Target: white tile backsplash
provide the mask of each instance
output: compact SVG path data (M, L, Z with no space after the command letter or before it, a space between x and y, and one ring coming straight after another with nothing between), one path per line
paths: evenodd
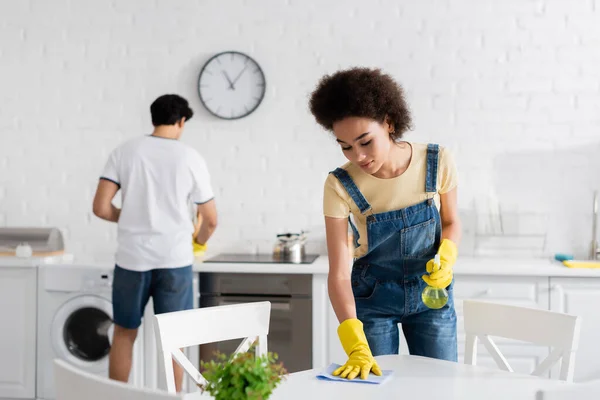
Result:
M64 230L70 251L104 259L115 250L115 227L91 216L91 201L99 174L110 150L124 140L151 132L149 105L158 95L173 91L187 97L197 114L187 126L183 140L198 149L208 160L216 192L221 223L210 245L214 250L269 251L277 231L309 229L316 248L324 248L321 194L326 173L345 161L332 139L316 125L308 111L307 98L321 75L354 65L382 67L404 85L413 112L415 129L406 136L409 140L440 143L453 149L460 173L459 204L465 215L477 210L479 217L467 220L461 252L484 245L474 234L491 211L483 204L492 190L502 211L505 235L546 235L543 252L586 253L592 235L590 222L592 190L600 187L600 68L600 5L598 0L570 2L555 0L531 1L458 0L300 1L227 1L227 7L215 0L178 2L133 0L117 2L32 0L0 3L0 139L0 225L56 225ZM202 65L216 52L234 50L251 53L266 73L267 97L255 113L239 121L219 121L201 107L195 86ZM501 235L485 241L486 248L510 249L527 241L516 240L516 244ZM487 234L498 235L494 223L488 223ZM529 244L536 253L539 243Z

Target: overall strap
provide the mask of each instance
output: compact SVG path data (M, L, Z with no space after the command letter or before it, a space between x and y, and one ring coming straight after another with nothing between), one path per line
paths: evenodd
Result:
M437 192L437 184L438 166L439 144L427 144L427 155L426 174L425 191L428 193L433 193Z
M347 171L341 168L337 168L331 172L340 182L343 186L351 198L355 203L359 209L362 215L371 210L371 205L367 201L354 182L350 176Z

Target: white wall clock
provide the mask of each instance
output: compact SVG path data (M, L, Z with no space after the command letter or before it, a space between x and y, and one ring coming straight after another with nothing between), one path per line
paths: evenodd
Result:
M261 103L265 95L266 85L264 73L256 61L247 55L236 51L227 51L215 55L206 62L200 73L198 83L199 96L204 107L215 116L225 119L239 119L251 114Z

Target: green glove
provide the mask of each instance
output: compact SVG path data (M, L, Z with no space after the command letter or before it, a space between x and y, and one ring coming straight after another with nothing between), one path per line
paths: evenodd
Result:
M357 319L349 319L342 322L338 328L338 335L345 351L349 358L345 364L334 371L332 375L344 378L353 379L360 374L361 379L367 379L370 371L381 377L382 373L380 368L377 364L371 352L363 330L363 324Z
M450 285L453 279L453 272L452 268L456 261L457 257L457 247L450 239L443 239L437 253L440 255L440 265L438 269L435 265L434 259L428 261L426 265L427 274L423 275L422 278L428 285L437 288L445 288Z

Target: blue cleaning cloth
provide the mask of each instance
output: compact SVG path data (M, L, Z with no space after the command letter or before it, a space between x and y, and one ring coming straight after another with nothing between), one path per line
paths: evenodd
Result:
M392 370L382 370L382 376L378 376L370 373L366 380L361 379L359 374L355 379L350 380L346 378L342 378L338 376L333 376L333 372L342 365L332 363L323 371L317 375L317 379L323 380L338 381L349 382L354 383L377 384L381 384L388 380L391 376L393 372Z

